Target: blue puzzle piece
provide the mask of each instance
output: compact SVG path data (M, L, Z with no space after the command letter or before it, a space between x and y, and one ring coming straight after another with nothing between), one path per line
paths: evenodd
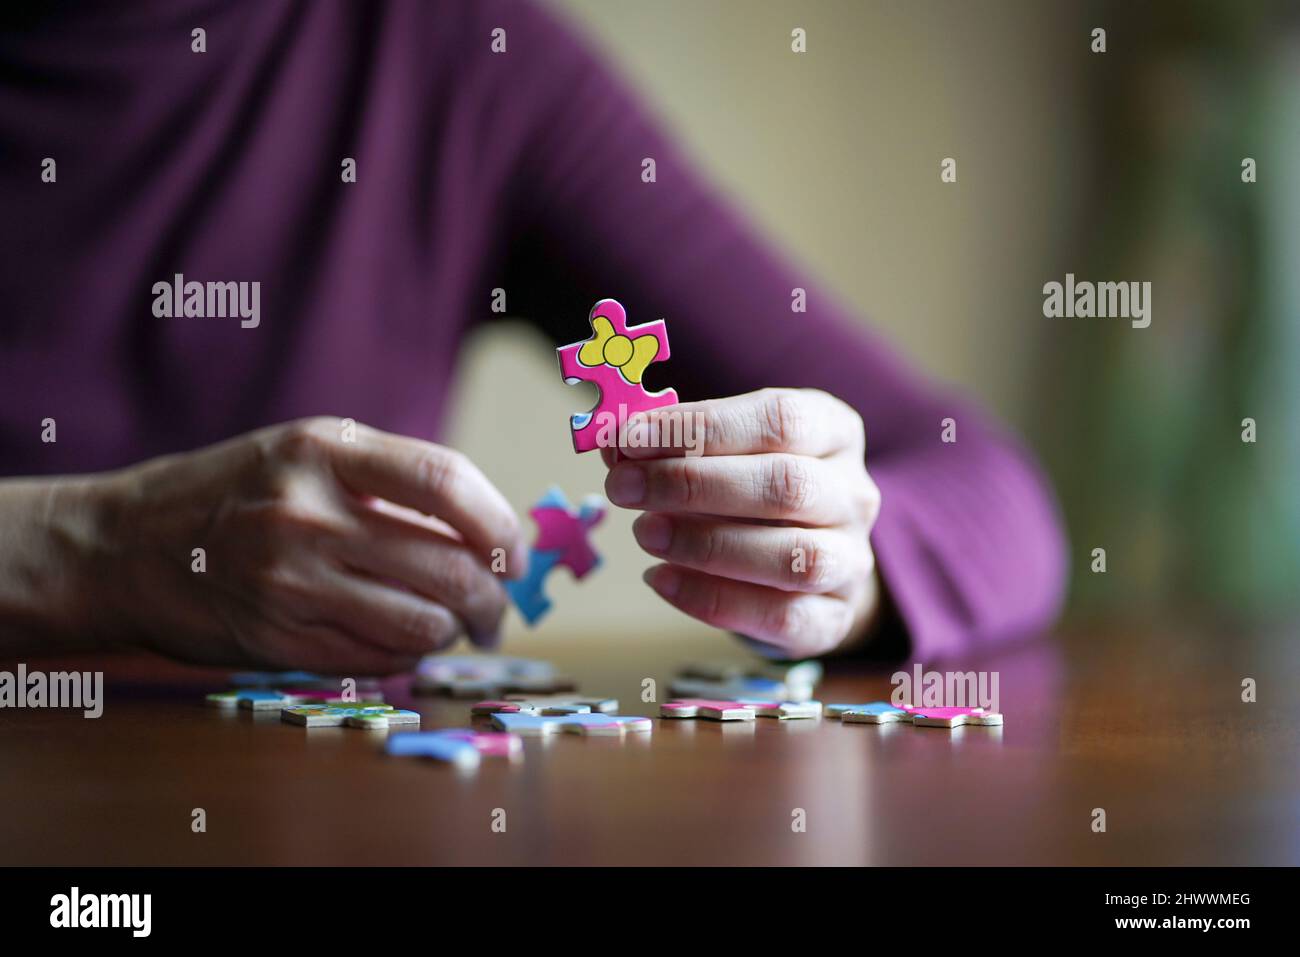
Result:
M585 498L576 510L558 487L550 487L530 512L537 527L537 535L529 551L529 570L524 578L506 583L508 593L529 625L533 625L550 610L551 604L543 590L546 577L558 564L568 567L576 579L582 579L600 565L600 558L588 540L589 533L605 516L605 501L599 496L593 495Z
M906 721L911 719L910 713L885 702L873 702L864 704L830 704L826 706L825 713L827 717L840 718L847 713L851 713L873 717L880 723L896 720Z
M396 756L422 756L444 761L462 767L476 767L480 762L479 750L469 741L434 733L401 733L388 737L385 746L388 754Z
M239 672L231 675L230 682L235 686L243 688L307 687L322 682L321 676L306 671L287 671L283 672Z
M535 550L530 550L528 574L521 579L507 580L506 585L507 593L529 625L533 625L548 612L552 604L543 591L545 579L558 562L561 553L557 551L540 552Z
M764 701L783 701L792 697L786 683L765 677L748 676L715 680L681 677L674 679L670 686L671 693L678 696L719 700L736 700L742 698Z

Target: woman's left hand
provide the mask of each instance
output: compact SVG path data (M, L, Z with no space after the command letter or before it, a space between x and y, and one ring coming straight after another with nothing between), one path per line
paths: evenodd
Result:
M858 412L832 395L811 389L767 389L744 395L668 407L631 417L621 448L601 450L610 469L604 487L613 504L643 511L633 528L640 547L664 562L646 571L646 580L664 600L699 620L772 646L773 654L793 658L824 654L860 641L867 635L882 600L869 536L881 504L880 493L866 470L864 426Z

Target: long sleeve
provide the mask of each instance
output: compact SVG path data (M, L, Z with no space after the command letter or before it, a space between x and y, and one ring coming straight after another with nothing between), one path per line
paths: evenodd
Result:
M684 401L740 393L767 386L815 387L833 393L859 409L866 425L868 469L883 492L882 511L872 539L883 581L919 660L967 652L1047 627L1060 608L1067 571L1066 547L1054 499L1039 470L1019 445L970 404L929 386L799 270L756 237L755 230L707 185L619 80L568 31L530 4L490 8L484 19L509 29L508 109L497 117L497 135L518 151L506 228L504 278L513 311L539 323L559 343L582 338L590 306L599 298L617 297L628 309L630 323L667 318L673 357L648 372L648 389L674 385ZM792 312L792 293L798 287L807 292L807 312ZM943 441L944 419L954 420L956 441ZM645 159L654 160L654 182L642 181Z

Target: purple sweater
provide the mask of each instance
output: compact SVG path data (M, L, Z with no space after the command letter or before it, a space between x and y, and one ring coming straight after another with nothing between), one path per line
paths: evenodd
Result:
M856 406L866 423L869 468L884 496L873 539L883 578L919 659L962 652L1046 627L1060 606L1066 569L1064 542L1052 495L1025 453L970 406L929 386L774 250L702 180L643 107L579 39L532 3L471 0L393 2L141 0L31 12L15 3L0 11L0 468L8 476L93 471L208 443L269 423L315 414L343 414L388 430L437 439L462 341L477 324L493 321L492 289L505 289L509 314L532 321L559 343L584 337L589 307L607 295L623 301L633 322L665 317L672 337L672 359L653 371L653 388L672 384L686 401L779 385L822 387ZM188 280L260 282L260 325L244 329L238 319L159 318L152 287L180 273ZM41 421L57 420L58 443L41 443ZM958 442L941 442L941 419L957 420ZM807 313L791 311L793 288L807 288ZM206 29L206 53L191 52L194 27ZM357 182L340 179L346 157L357 160ZM646 157L656 160L657 182L641 181ZM497 27L506 30L506 53L490 49Z

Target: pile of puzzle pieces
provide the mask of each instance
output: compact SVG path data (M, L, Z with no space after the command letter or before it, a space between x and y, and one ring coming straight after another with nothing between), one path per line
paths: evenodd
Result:
M304 672L240 673L232 676L233 690L208 694L205 699L206 705L226 710L247 710L255 712L278 712L283 721L307 727L350 727L374 730L419 725L421 718L417 712L396 708L383 702L384 695L376 681L327 678Z
M489 655L437 655L421 661L412 690L477 701L468 707L471 719L488 720L493 729L449 728L420 732L421 714L386 704L378 682L323 678L303 673L244 674L233 676L240 687L206 696L209 707L257 712L278 711L283 722L308 728L343 727L389 732L383 750L395 757L425 757L462 769L477 768L484 757L516 759L523 754L523 739L563 733L621 738L651 734L653 718L618 714L619 701L612 697L582 693L549 662ZM687 666L671 684L676 697L660 705L660 720L702 719L720 722L811 720L829 717L848 723L878 724L906 723L918 727L1002 726L1003 715L978 708L917 707L879 702L823 705L810 697L823 673L817 662L766 663L756 664L705 663ZM699 688L703 694L682 693Z

